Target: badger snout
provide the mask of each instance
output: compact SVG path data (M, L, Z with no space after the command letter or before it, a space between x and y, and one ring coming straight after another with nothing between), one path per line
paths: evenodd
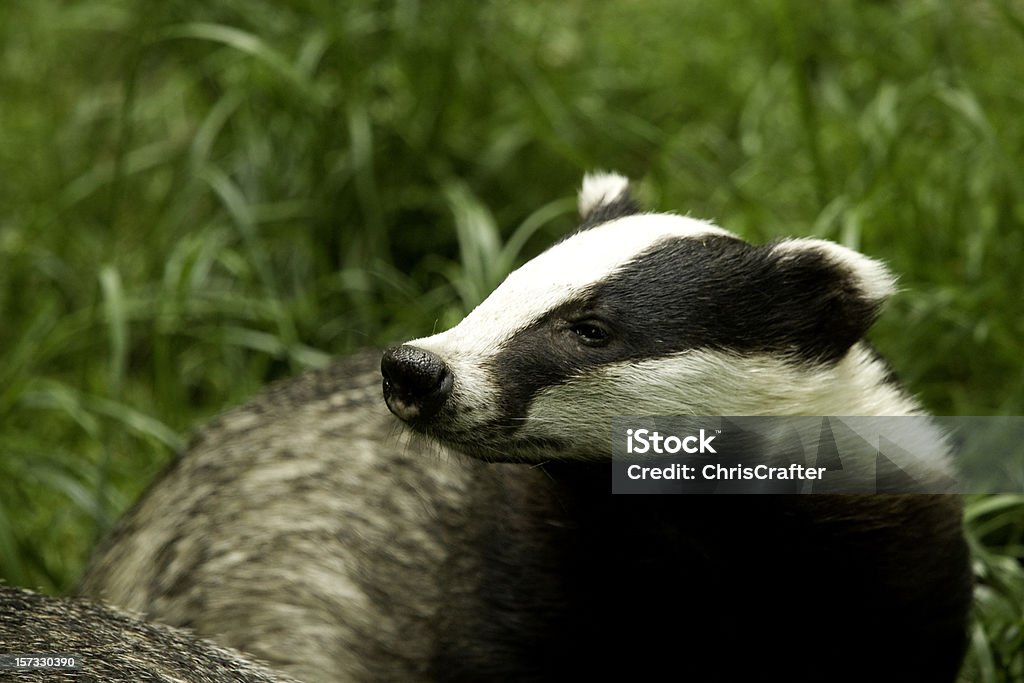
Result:
M453 379L451 370L438 355L410 345L401 345L386 349L381 360L382 385L384 398L390 411L404 421L413 425L421 424L436 415L452 392Z

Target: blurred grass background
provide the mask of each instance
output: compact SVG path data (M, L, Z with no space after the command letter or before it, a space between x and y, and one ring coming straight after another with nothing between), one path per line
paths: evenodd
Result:
M773 0L707 3L673 0L547 3L282 0L76 0L5 0L0 6L0 579L53 592L69 591L95 542L184 443L191 428L269 382L361 347L401 340L451 325L517 265L574 226L574 189L585 169L611 168L635 177L647 206L712 219L752 240L811 235L832 239L884 259L900 274L903 291L891 304L871 337L933 413L955 415L1024 414L1024 4L1016 0L868 2ZM976 557L978 619L964 681L1024 681L1024 496L970 498L966 516Z

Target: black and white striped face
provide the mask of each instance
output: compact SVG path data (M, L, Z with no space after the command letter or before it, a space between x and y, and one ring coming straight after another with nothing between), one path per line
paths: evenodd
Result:
M886 369L860 341L895 282L882 264L841 246L821 240L789 240L758 247L708 223L672 214L639 213L623 177L608 174L586 177L579 199L584 228L518 269L454 329L387 350L382 363L385 396L390 410L416 430L478 457L502 460L607 457L611 418L624 415L899 414L916 411L914 404L886 380Z

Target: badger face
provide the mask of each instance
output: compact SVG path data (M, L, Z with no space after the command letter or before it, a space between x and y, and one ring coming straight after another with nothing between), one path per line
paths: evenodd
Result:
M608 457L612 417L630 415L867 415L916 413L918 407L887 379L887 367L859 341L876 317L880 304L893 291L894 279L881 263L827 241L804 239L754 246L709 223L671 214L639 213L625 178L611 173L586 177L579 197L582 229L518 269L455 328L387 350L382 360L384 395L390 410L415 430L474 456L496 460L533 460Z

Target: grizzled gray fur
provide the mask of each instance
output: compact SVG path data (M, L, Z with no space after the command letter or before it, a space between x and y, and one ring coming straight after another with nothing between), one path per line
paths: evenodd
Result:
M380 396L380 353L368 353L274 387L253 402L202 428L189 449L123 520L87 572L80 591L250 653L305 681L384 680L422 680L430 674L424 667L437 654L438 632L453 640L450 647L471 649L478 626L462 619L491 598L480 558L461 550L505 536L501 543L538 542L550 531L515 529L532 518L509 509L510 504L544 506L545 476L527 469L487 464L448 453L433 444L407 444ZM534 589L543 596L547 579L538 578Z
M78 681L84 683L136 683L143 681L163 683L288 683L294 680L244 658L240 653L216 646L179 629L142 621L115 610L85 600L46 597L21 589L0 586L0 655L74 655L79 663L76 669L18 669L6 667L0 671L0 679L28 683L44 683L54 681Z

